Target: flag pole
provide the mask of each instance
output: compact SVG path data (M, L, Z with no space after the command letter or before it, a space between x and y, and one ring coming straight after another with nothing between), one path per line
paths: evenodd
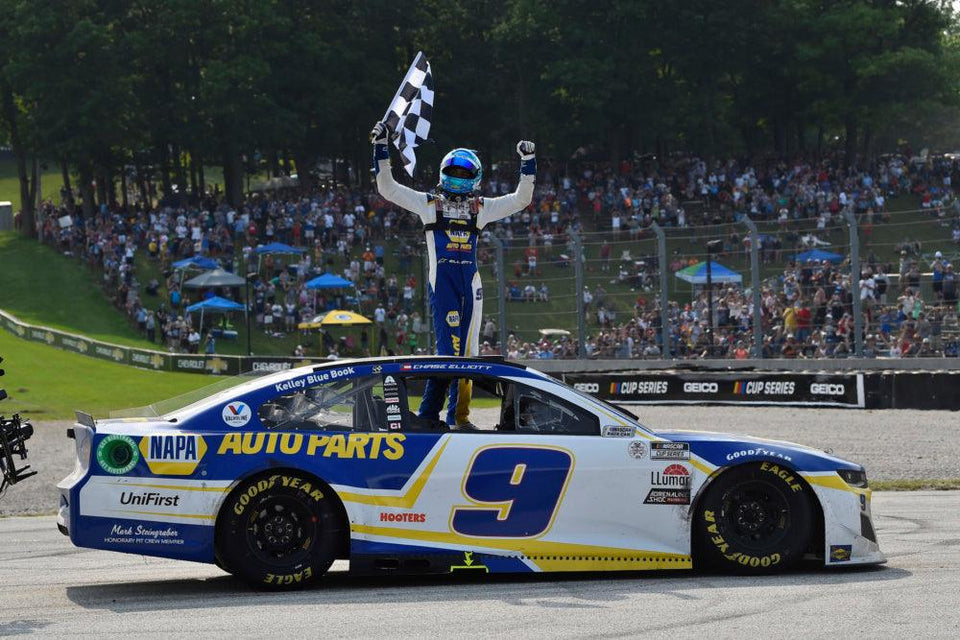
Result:
M389 103L382 119L382 121L386 121L391 111L394 104L401 93L408 80L409 80L416 69L417 62L423 55L423 51L418 51L418 52L408 69L394 96Z

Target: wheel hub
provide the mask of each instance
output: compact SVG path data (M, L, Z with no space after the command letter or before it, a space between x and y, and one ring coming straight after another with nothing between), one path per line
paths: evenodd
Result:
M265 539L271 546L278 547L289 545L296 532L294 520L284 513L277 513L263 523L263 531Z
M761 528L767 519L767 515L762 506L756 501L738 505L734 518L738 525L743 529L752 532L754 532Z
M256 556L262 560L271 564L279 562L286 564L308 554L313 537L314 527L310 526L317 521L303 503L292 497L283 496L266 498L259 506L247 527L247 538L249 546Z
M754 481L740 486L725 496L723 501L722 520L726 522L725 533L749 548L759 548L768 544L782 535L789 509L785 496L775 487L763 482Z

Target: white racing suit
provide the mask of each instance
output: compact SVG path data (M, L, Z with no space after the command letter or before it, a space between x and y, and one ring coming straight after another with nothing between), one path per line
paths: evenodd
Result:
M429 264L428 282L438 355L477 356L482 314L483 291L477 265L477 244L479 233L486 225L519 212L529 205L532 199L536 168L535 157L522 161L520 181L515 193L495 198L472 196L461 197L447 194L419 192L398 183L393 178L386 145L374 145L374 160L377 185L380 195L391 202L417 215L424 225ZM468 380L460 380L450 388L446 423L451 425L467 424L472 389ZM429 379L419 411L421 417L438 421L449 379Z

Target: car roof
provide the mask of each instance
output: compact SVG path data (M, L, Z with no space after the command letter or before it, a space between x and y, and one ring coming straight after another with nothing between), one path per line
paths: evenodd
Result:
M252 392L315 372L358 365L366 366L382 364L403 364L417 362L450 362L483 364L504 366L518 369L541 379L555 383L560 382L548 375L519 363L508 361L499 356L469 357L427 355L429 356L394 356L348 359L340 359L298 367L254 377L234 386L215 392L196 401L165 414L166 417L186 418L210 407ZM407 375L406 371L400 371L399 375ZM433 376L444 372L432 372Z

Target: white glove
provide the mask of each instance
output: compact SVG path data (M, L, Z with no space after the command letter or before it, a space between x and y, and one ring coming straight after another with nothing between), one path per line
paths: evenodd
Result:
M518 154L524 160L532 158L535 153L535 144L530 141L525 141L523 140L518 142L516 149Z
M381 121L382 122L377 122L371 131L369 136L370 140L373 144L381 144L385 145L388 143L389 129L386 123Z

